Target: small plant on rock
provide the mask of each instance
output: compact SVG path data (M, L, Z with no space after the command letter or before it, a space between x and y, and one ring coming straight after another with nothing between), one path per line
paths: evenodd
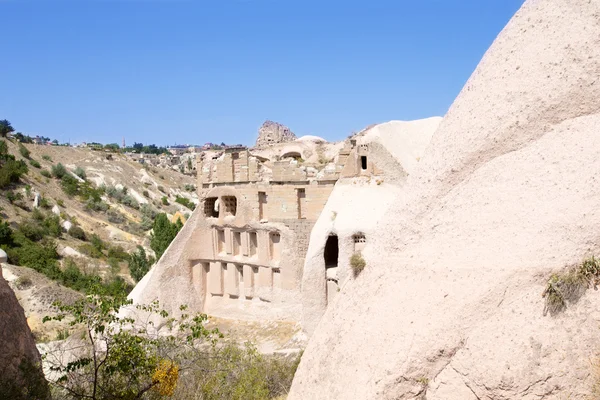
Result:
M350 265L352 269L354 277L356 277L363 271L366 266L366 262L363 257L361 253L354 253L350 258Z
M544 312L545 316L549 311L552 316L564 310L567 308L568 303L576 303L590 286L596 288L600 280L600 263L593 257L585 260L579 265L569 268L565 272L552 274L542 295L546 301Z

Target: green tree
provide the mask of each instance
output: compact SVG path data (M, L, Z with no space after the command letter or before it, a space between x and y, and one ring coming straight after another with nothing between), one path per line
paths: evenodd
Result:
M128 264L131 276L138 283L146 274L149 270L154 261L151 257L147 259L146 253L143 247L138 245L137 247L137 251L130 254Z
M174 223L171 223L165 213L161 213L156 218L154 222L151 238L150 246L155 252L157 259L160 259L163 254L177 234L183 225L179 219Z
M64 398L97 400L112 399L141 399L144 394L152 394L159 398L172 396L176 388L182 366L173 361L177 353L187 349L194 352L194 345L205 343L215 344L222 336L217 329L209 330L204 325L207 319L206 315L200 314L192 315L185 313L187 307L180 307L181 317L177 319L170 317L168 312L159 308L158 302L147 305L133 306L131 301L122 296L111 297L95 292L69 305L55 303L61 313L52 317L45 317L43 321L70 319L70 325L78 329L83 329L85 345L77 343L79 358L69 362L62 361L64 357L47 357L46 361L52 364L51 369L55 374L51 382ZM118 314L124 306L155 318L160 317L168 322L159 335L151 333L156 331L151 322L142 325L129 317L123 317Z
M7 137L8 134L15 131L11 124L8 120L4 119L5 120L0 120L0 136L3 137Z

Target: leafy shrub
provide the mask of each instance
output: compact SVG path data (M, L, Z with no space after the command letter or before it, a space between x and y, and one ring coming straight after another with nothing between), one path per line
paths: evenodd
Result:
M60 223L60 219L59 216L53 214L46 217L43 222L43 226L46 228L45 230L47 234L53 237L60 238L62 231Z
M30 240L17 231L15 239L17 246L7 250L11 263L32 268L39 272L43 273L52 279L55 279L60 276L60 269L56 260L59 258L56 248L56 244L52 241L46 240L36 243Z
M39 241L43 239L46 233L45 229L38 223L36 223L32 220L33 221L25 221L20 224L18 230L24 237L34 242Z
M154 221L150 218L146 216L143 216L141 221L139 225L139 229L143 232L145 232L151 229L152 229Z
M42 159L47 161L52 162L52 158L48 155L42 155Z
M50 203L48 199L44 197L40 197L39 206L45 209L50 209L52 205Z
M0 248L2 248L6 249L10 247L14 246L13 230L11 229L10 225L6 222L0 221Z
M121 271L120 270L119 260L115 258L109 258L107 261L111 269L111 273L116 275L117 274Z
M23 144L19 143L19 153L25 158L29 159L30 155L30 152Z
M151 236L150 246L156 255L157 259L160 259L165 250L166 250L179 231L183 226L179 218L175 223L171 223L168 219L167 214L161 213L154 219L153 232Z
M74 177L69 174L66 174L62 176L61 181L61 186L63 190L66 194L70 196L74 196L78 194L79 190L79 183Z
M59 163L51 167L52 176L58 179L61 179L68 174L68 173L65 167L60 163Z
M107 218L110 223L115 224L122 224L125 220L125 218L119 211L110 209L107 213Z
M55 200L57 205L64 208L65 207L64 203L62 199L57 199Z
M136 252L131 253L128 264L128 267L132 278L138 283L146 274L149 270L154 261L152 257L148 258L145 251L143 247L138 245Z
M191 210L194 210L195 208L195 204L188 199L183 197L177 196L175 201L180 204L181 204Z
M20 180L21 176L27 174L28 168L26 164L21 160L16 160L11 156L3 161L0 155L0 189L7 187L11 184L18 183Z
M118 261L125 261L129 259L129 254L124 250L122 246L110 246L108 249L107 256L110 258L116 259Z
M86 240L86 235L84 231L81 227L74 225L72 225L68 231L68 233L71 237L84 241Z
M125 195L122 199L122 204L126 205L132 208L137 210L140 207L138 202L133 196L129 195Z
M74 172L78 177L84 180L86 179L86 173L84 169L80 167L77 167Z
M85 244L80 245L78 249L81 253L87 256L94 258L99 258L103 257L103 253L97 249L97 248L92 245L88 243L83 243Z
M171 203L169 203L167 197L165 196L164 195L161 199L162 204L166 206L167 206Z
M157 215L158 211L148 204L144 204L140 207L141 215L150 219L154 219Z
M16 193L12 191L7 191L6 194L7 199L9 202L11 204L16 203L15 202L23 199L23 195L21 193L17 192Z
M31 165L36 168L39 169L41 168L41 166L39 162L33 159L31 159L29 160L30 164Z
M45 177L48 178L52 177L51 173L48 170L44 169L40 171L40 174Z
M89 198L86 202L84 207L88 210L99 212L104 212L108 210L109 208L108 204L101 200L97 201L91 198Z
M350 258L350 265L352 269L354 277L356 277L363 271L366 266L366 262L360 253L354 253Z

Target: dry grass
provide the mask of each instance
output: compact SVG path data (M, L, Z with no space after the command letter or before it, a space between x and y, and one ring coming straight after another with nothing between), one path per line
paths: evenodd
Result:
M350 258L350 265L352 269L354 277L356 277L363 271L366 266L366 262L363 257L361 253L354 253Z
M576 303L583 295L589 287L596 287L600 279L600 263L593 257L585 260L579 265L572 267L561 273L555 273L551 275L543 295L546 300L544 315L548 313L555 315L565 310L568 304Z

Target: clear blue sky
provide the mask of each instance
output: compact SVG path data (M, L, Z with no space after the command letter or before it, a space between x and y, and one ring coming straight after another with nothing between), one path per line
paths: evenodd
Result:
M7 118L19 132L48 136L62 141L120 142L123 135L129 145L135 142L163 144L217 142L253 144L258 128L266 118L288 125L297 135L314 134L336 141L369 124L395 119L408 120L444 114L491 43L524 0L155 0L73 0L0 0L2 23L0 46L4 55L0 67L0 119Z

